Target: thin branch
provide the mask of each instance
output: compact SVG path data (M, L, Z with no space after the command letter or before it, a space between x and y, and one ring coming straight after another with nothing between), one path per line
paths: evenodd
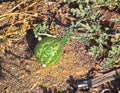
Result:
M22 4L23 4L28 1L26 0L22 2L17 5L7 12L8 13L12 12L14 10Z

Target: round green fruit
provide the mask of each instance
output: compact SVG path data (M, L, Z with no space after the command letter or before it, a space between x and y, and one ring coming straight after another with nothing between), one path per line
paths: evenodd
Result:
M43 64L49 66L47 65L52 65L56 63L57 63L62 55L62 46L60 42L54 38L50 37L48 37L44 39L39 42L38 43L35 47L35 51L34 49L35 55L36 57L39 61L40 62Z

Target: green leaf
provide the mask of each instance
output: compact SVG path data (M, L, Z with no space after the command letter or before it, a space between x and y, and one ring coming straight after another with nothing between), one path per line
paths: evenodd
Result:
M97 57L100 52L97 46L92 46L94 47L90 47L92 48L90 49L92 53L93 56L96 57Z
M35 37L39 37L37 36L41 33L47 33L47 29L50 27L44 22L42 24L36 25L35 24L34 31Z
M115 63L115 59L113 58L107 58L104 64L103 65L104 68L112 67Z

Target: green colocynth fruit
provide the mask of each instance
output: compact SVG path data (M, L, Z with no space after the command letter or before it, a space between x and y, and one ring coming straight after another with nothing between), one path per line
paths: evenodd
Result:
M35 46L35 50L34 50L36 58L40 61L39 62L43 64L43 67L50 65L53 65L58 62L62 55L62 46L60 42L56 39L51 37L47 37L43 39L44 40L39 41L37 45Z

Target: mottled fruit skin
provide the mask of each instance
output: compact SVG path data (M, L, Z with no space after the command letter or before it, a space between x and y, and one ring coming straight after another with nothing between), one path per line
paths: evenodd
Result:
M46 38L42 40L39 42L38 43L35 47L35 51L34 49L35 55L36 57L39 61L40 62L43 64L48 65L46 66L51 65L52 65L58 62L60 58L62 55L62 48L61 43L54 38L50 37L46 37Z

